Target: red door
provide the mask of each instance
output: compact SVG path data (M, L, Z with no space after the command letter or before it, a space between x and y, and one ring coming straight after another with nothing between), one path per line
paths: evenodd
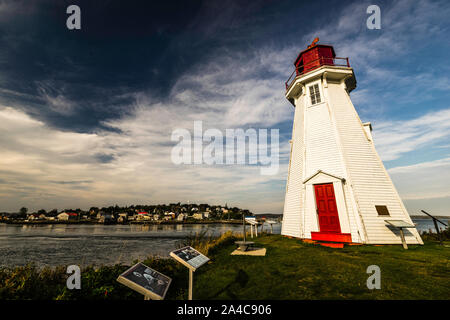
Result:
M333 185L332 183L326 184L314 185L315 191L317 210L318 218L319 220L320 232L324 232L339 233L341 232L336 203Z

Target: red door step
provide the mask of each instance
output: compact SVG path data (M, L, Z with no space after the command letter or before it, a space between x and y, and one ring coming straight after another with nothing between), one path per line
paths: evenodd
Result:
M320 244L322 246L333 248L343 248L344 246L344 244L342 243L317 243Z
M344 243L350 243L352 242L351 235L350 233L341 233L321 232L311 232L311 240L320 241L326 241Z

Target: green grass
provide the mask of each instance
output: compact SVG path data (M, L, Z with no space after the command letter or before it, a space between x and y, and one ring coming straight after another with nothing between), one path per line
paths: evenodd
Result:
M439 245L437 241L425 241L425 246L409 246L409 250L404 250L401 245L391 246L347 246L342 249L335 249L304 243L299 240L285 238L279 235L263 235L253 239L258 247L263 247L267 249L266 257L229 255L236 247L234 241L238 239L229 232L217 239L213 239L202 234L189 237L180 246L191 245L210 257L211 261L197 270L194 275L194 299L376 299L450 299L450 248ZM0 267L0 300L10 299L73 300L123 299L142 300L143 296L116 281L117 277L130 266L121 265L84 268L81 273L81 290L67 290L66 285L67 274L64 266L40 269L32 265L10 269ZM172 259L151 257L142 262L172 278L172 282L165 299L187 299L188 269ZM381 270L381 290L369 290L365 284L369 275L365 271L369 265L378 265Z
M277 235L266 235L254 239L259 247L265 247L267 252L265 257L247 256L231 256L230 253L235 249L235 245L228 245L212 256L212 262L198 270L195 275L194 288L194 298L199 299L450 299L450 293L450 248L441 246L433 242L428 242L423 246L409 246L408 251L399 246L349 246L342 249L335 249L304 243L298 240L290 239ZM381 290L369 290L366 284L367 278L371 275L366 272L368 265L378 265L381 270Z

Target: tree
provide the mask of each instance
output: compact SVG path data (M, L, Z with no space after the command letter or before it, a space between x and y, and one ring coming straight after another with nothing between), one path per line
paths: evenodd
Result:
M90 217L91 216L96 216L99 210L99 208L97 207L91 207L89 210Z
M45 209L41 209L37 212L40 216L42 214L46 215L47 213Z
M26 207L22 207L19 211L19 217L21 217L25 218L27 214L28 210Z

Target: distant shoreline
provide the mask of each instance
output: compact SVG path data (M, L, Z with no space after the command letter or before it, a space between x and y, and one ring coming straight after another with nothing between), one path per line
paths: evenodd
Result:
M195 224L242 224L242 220L211 220L185 221L175 221L171 220L167 221L129 221L125 223L119 223L115 222L111 223L106 223L88 220L70 221L51 221L47 220L33 221L21 221L15 220L11 221L0 221L0 223L6 224L19 225L37 225L70 224L70 225L77 224L84 224L107 225L129 225L133 224L146 225L172 225Z
M146 220L140 221L136 221L134 220L123 223L114 222L110 223L109 222L105 223L91 220L82 220L70 221L61 221L43 220L33 221L11 220L6 220L0 221L0 224L23 225L47 225L70 224L70 225L77 224L114 225L129 225L133 224L146 225L178 225L201 224L242 224L242 220L211 220L179 221L175 220L163 221L150 221ZM410 215L411 219L420 219L433 221L431 217L419 215ZM445 222L450 221L450 216L436 216L434 217Z
M424 215L410 215L411 219L425 219L432 220L432 218L428 216ZM437 219L442 220L450 220L450 216L433 216Z

